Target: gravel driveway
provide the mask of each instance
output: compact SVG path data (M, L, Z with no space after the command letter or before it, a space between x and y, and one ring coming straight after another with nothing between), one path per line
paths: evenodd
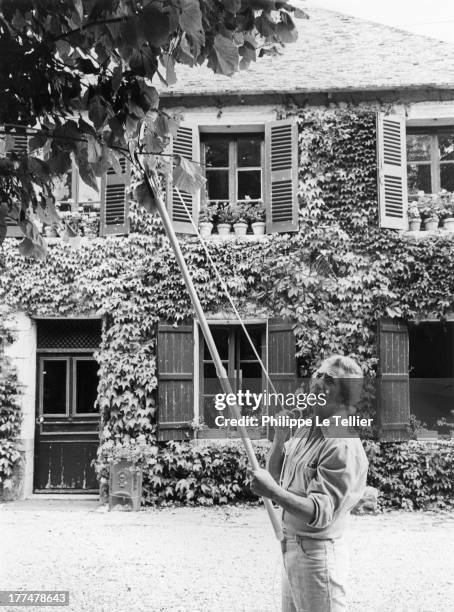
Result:
M0 505L0 589L70 590L70 607L59 609L77 612L153 612L162 611L201 612L270 612L280 610L280 553L263 508L183 508L159 510L144 510L139 513L107 512L95 502L73 500L69 501L31 500ZM350 534L352 565L351 612L452 612L454 608L454 513L396 513L375 516L352 517ZM11 606L10 612L27 609ZM50 610L56 608L32 608Z

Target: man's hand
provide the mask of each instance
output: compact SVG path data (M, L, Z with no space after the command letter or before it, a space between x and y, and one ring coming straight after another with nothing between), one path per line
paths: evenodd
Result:
M251 490L257 495L263 497L271 498L280 488L270 473L264 469L260 468L256 470L248 470L248 475L251 479L251 484L250 482Z

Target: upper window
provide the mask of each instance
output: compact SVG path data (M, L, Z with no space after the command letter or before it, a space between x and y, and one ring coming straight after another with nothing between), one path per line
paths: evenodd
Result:
M207 182L207 195L209 200L224 203L235 203L244 201L248 199L257 201L263 199L263 184L264 142L263 133L246 133L242 134L229 134L203 135L202 142L202 162L204 166Z
M75 165L72 170L60 177L54 178L54 196L57 202L59 202L61 211L77 210L79 208L88 211L96 211L100 210L101 200L101 179L97 178L98 191L96 191L82 180Z
M407 128L407 170L409 195L415 195L419 190L428 193L438 193L442 188L452 193L454 190L454 128L440 128L432 130L425 128Z

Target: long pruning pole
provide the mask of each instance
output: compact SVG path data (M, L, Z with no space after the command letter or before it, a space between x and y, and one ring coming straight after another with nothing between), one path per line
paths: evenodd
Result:
M140 163L145 178L146 184L155 201L159 213L185 283L198 321L215 366L218 379L225 394L233 394L233 389L221 360L210 329L179 244L178 240L155 178L151 179ZM251 442L245 427L238 425L238 429L250 464L254 470L260 467ZM281 526L276 512L270 500L263 497L264 504L278 540L282 540L283 536ZM234 418L241 418L241 411L239 405L235 404L229 407Z

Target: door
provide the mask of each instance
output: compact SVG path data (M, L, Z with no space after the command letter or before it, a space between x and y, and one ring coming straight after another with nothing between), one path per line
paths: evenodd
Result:
M99 417L95 404L97 395L98 375L98 365L92 355L47 354L38 356L38 375L37 432L35 482L35 491L68 490L97 491L98 487L97 480L91 462L95 457L99 441L98 427Z

